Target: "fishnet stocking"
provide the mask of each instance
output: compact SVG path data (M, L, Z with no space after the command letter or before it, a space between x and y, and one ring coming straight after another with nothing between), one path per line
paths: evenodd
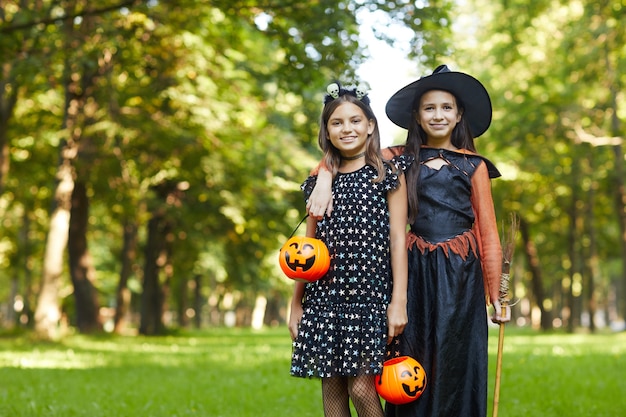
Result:
M384 417L384 414L380 399L375 387L375 377L370 375L364 375L348 379L348 388L351 399L359 417Z
M333 377L329 378L322 378L322 392L324 412L324 417L351 417L349 405L348 384L347 378L343 377Z
M356 377L344 377L322 378L322 392L325 417L351 417L349 402L350 398L359 417L384 417L382 406L377 391L376 393L374 376L360 376Z

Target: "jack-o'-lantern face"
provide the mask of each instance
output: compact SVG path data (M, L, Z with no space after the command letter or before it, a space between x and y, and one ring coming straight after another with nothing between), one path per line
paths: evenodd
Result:
M382 375L376 375L376 388L380 396L388 402L394 404L405 404L415 400L421 396L426 386L426 374L420 363L413 358L406 356L390 359L384 363Z
M400 376L402 383L402 388L406 395L410 397L415 397L423 391L425 383L425 374L419 365L415 365L412 370L406 369L401 372Z
M330 259L327 247L321 240L308 237L292 237L285 243L281 249L279 257L279 263L284 273L291 279L312 282L317 280L323 276L328 270L330 263Z
M286 264L290 267L291 270L296 271L300 269L303 271L308 271L313 265L316 258L313 245L307 242L292 242L289 246L284 255Z

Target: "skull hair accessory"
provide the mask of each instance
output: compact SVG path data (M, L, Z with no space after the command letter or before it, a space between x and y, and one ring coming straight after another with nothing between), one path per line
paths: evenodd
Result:
M360 100L367 105L371 104L367 95L367 87L363 84L359 84L356 88L348 89L344 88L337 82L333 82L327 86L326 90L328 94L324 97L324 104L327 104L333 100L338 98L346 94L350 94Z
M338 83L332 83L327 86L327 91L330 96L334 99L338 98L339 96L340 88Z
M363 98L363 97L367 95L367 91L365 85L361 84L355 89L356 96L359 100Z

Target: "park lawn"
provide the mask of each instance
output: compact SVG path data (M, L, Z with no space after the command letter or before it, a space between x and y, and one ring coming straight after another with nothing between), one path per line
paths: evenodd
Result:
M290 341L286 327L257 331L238 329L218 329L158 337L70 336L57 343L35 342L27 335L0 338L0 417L62 416L115 417L133 416L288 417L322 417L319 381L289 377ZM626 333L590 335L578 334L542 334L507 326L506 330L499 409L499 417L558 416L578 417L626 416ZM492 329L490 336L490 405L492 401L498 330Z

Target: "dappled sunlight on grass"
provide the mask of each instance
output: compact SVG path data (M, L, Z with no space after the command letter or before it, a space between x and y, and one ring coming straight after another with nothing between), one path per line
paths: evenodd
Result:
M533 335L520 334L516 334L515 330L510 334L505 333L505 337L504 352L512 352L529 353L536 355L576 356L597 353L597 354L620 355L626 354L626 332L616 333L594 334L547 334L537 333ZM490 351L496 349L497 345L497 338L490 339Z
M235 329L227 330L218 329L206 332L157 337L71 336L57 343L34 342L26 338L0 339L0 380L11 380L12 384L6 387L0 386L0 414L14 417L39 415L54 416L87 415L91 417L136 415L157 416L256 416L270 415L278 404L288 404L304 390L308 389L315 393L311 397L318 401L317 383L309 381L295 381L289 375L290 340L286 328L255 332ZM305 408L294 408L300 417L316 416L317 407L311 407L308 415Z
M36 349L29 352L3 352L0 356L0 367L28 368L33 369L37 368L42 369L81 369L107 365L102 354L89 354L81 353L78 355L71 349L59 351L43 351Z
M277 337L273 333L259 338L258 343L250 345L250 333L220 332L221 337L166 336L162 337L111 337L105 338L81 336L73 336L54 344L36 344L29 350L29 345L15 341L14 349L0 353L0 366L23 368L72 369L83 369L96 367L122 365L132 358L134 363L153 363L165 366L195 365L199 357L208 362L216 363L225 368L234 368L259 364L272 359L285 359L285 351L279 348L290 342L286 333Z
M291 344L286 327L254 331L242 329L217 329L158 337L72 336L55 343L36 342L25 336L0 339L0 416L22 417L31 416L78 416L101 417L138 415L148 416L274 417L278 416L322 417L320 384L318 380L294 378L289 375ZM626 387L622 382L626 369L626 333L589 335L585 334L543 334L511 327L505 333L500 400L500 415L508 417L542 416L594 417L626 415ZM494 329L489 339L490 369L488 405L492 401L497 335Z

